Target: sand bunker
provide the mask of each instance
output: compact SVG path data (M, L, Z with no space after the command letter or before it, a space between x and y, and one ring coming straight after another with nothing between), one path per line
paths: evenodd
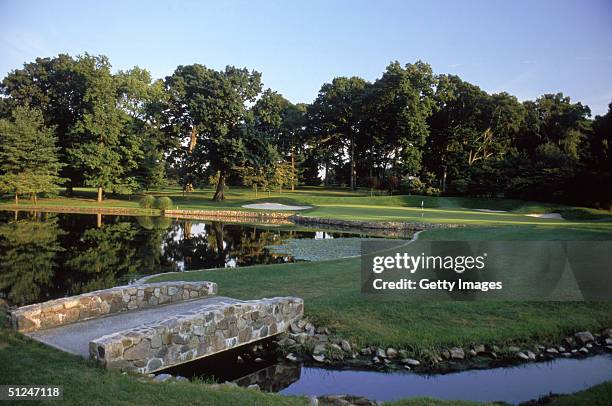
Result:
M498 213L505 213L508 211L502 210L484 209L474 209L474 210L483 212Z
M303 210L313 208L310 206L297 206L287 205L276 203L260 203L256 204L250 204L244 205L241 207L252 209L274 210L283 211L292 211Z
M551 213L539 214L536 213L532 214L527 214L526 216L538 218L549 219L563 219L562 215L559 213Z

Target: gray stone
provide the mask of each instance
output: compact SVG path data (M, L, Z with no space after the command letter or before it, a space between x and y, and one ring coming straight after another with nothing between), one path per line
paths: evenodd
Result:
M173 378L172 375L164 373L156 376L153 380L155 382L164 382L169 380Z
M386 356L386 351L381 348L377 348L375 352L375 355L380 358L385 358Z
M352 351L351 350L351 346L350 343L346 340L341 340L341 344L340 344L343 351L348 352Z
M321 363L325 362L325 356L321 354L319 355L313 355L312 358L317 362Z
M474 351L478 354L482 354L486 352L485 346L481 344L479 345L475 345L474 347Z
M462 348L458 347L454 347L449 350L450 354L450 357L453 359L460 359L460 360L465 358L464 350Z
M296 356L292 353L291 353L289 354L285 357L288 361L294 362L297 362L298 360Z
M189 382L189 379L185 377L181 376L176 376L176 381L183 382Z
M530 360L535 360L536 358L536 357L535 353L531 351L527 351L527 355Z
M325 345L321 344L316 344L313 350L313 354L319 354L324 353L326 348Z
M612 340L612 328L608 328L604 330L603 330L601 334L604 338L611 338Z
M550 347L552 348L548 348L544 351L547 353L552 355L556 355L560 353L559 352L556 348L554 348Z
M161 359L157 358L153 358L149 360L147 364L147 370L150 371L155 371L159 369L163 366L163 363Z
M410 358L404 358L406 359L402 359L401 362L406 365L412 366L413 367L418 366L420 365L420 361Z
M588 354L589 352L589 350L585 347L581 347L578 351L583 354Z
M518 358L524 360L528 360L530 359L528 355L522 352L519 352L516 354Z
M260 388L258 384L252 384L247 386L247 389L255 390L259 391L260 389Z
M612 345L612 338L605 338L604 343L606 345Z
M574 334L574 338L580 343L584 345L585 344L594 341L594 337L593 336L590 332L586 331L582 332L578 332Z
M393 348L389 347L391 348L387 348L386 353L387 357L391 358L395 358L398 354L397 350Z
M473 357L477 356L477 352L473 349L471 349L468 351L468 355L471 357Z
M509 352L516 353L520 351L520 348L516 346L509 346L508 349Z

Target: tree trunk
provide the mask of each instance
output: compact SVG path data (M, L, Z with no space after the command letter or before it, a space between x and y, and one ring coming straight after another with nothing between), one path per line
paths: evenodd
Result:
M102 202L103 198L103 189L100 185L97 190L97 202Z
M18 193L15 193L15 205L18 205L19 201L18 197Z
M355 175L356 175L354 155L355 151L355 143L354 138L355 137L351 138L350 153L350 186L351 190L355 190Z
M446 193L447 183L447 170L446 166L444 166L444 170L442 180L442 194L444 194Z
M295 159L295 148L292 148L291 155L291 166L292 170L291 177L291 191L294 191L295 189L296 180Z
M103 223L102 222L102 215L101 213L97 213L97 228L101 228Z
M326 186L327 188L329 181L329 163L327 160L325 163L325 169L324 182L324 186Z
M188 150L190 157L195 149L195 148L197 144L197 131L195 127L192 127L191 133L190 134L190 138L188 146ZM194 191L194 189L193 184L190 182L185 185L184 192L188 192L189 193Z
M221 171L220 174L215 193L212 200L215 201L221 201L225 199L224 193L225 185L225 174Z

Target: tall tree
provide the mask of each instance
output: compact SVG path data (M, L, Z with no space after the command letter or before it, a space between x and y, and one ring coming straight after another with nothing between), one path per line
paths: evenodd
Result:
M124 133L125 118L118 106L118 95L117 82L111 73L108 58L100 56L86 55L78 59L75 69L86 83L86 89L83 99L85 106L83 110L83 115L71 129L71 134L76 141L67 150L69 162L72 166L82 172L85 185L97 188L97 201L102 202L104 190L123 191L134 187L134 179L125 175L135 166L134 155L138 154L138 143L130 136Z
M14 107L11 120L0 120L0 190L14 195L16 205L20 194L30 194L35 200L37 194L43 192L55 192L61 180L58 174L62 165L58 162L56 140L52 129L45 127L41 111L25 106Z
M188 146L182 150L197 171L202 172L206 170L220 173L213 200L223 200L226 179L233 167L239 166L247 160L256 158L267 149L258 133L248 126L249 117L247 103L254 103L261 90L260 72L228 66L224 71L217 71L198 64L177 67L172 76L166 77L166 86L170 95L172 122L174 126L183 137L188 139Z
M386 69L382 77L375 81L365 96L364 101L367 110L365 124L370 139L384 169L391 169L396 175L409 176L415 175L421 170L422 151L429 133L427 118L431 115L434 104L433 97L436 80L429 65L420 61L413 64L407 64L403 67L397 62L391 63Z
M309 112L310 120L314 122L313 127L320 133L317 142L339 146L348 157L349 165L349 182L351 189L355 189L356 185L355 155L356 143L360 126L362 97L367 85L366 81L358 77L337 77L332 82L322 85L317 98L312 105Z
M80 172L68 164L67 150L76 142L72 133L72 129L75 124L83 115L85 89L86 83L75 68L76 60L67 54L61 54L56 57L50 58L38 58L33 62L24 64L23 68L12 71L4 78L0 86L0 90L6 97L3 101L6 110L10 111L16 107L28 105L41 111L46 125L54 129L58 139L60 161L65 164L62 169L61 176L66 179L67 190L70 194L73 187L82 183L82 177Z

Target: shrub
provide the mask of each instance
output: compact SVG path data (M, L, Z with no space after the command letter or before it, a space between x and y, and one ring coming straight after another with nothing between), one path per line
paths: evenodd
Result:
M158 197L155 203L155 208L162 210L166 210L171 208L173 204L172 200L168 197L163 196L165 197Z
M155 197L150 195L146 195L142 197L139 202L140 207L144 208L149 209L153 207L155 203Z

